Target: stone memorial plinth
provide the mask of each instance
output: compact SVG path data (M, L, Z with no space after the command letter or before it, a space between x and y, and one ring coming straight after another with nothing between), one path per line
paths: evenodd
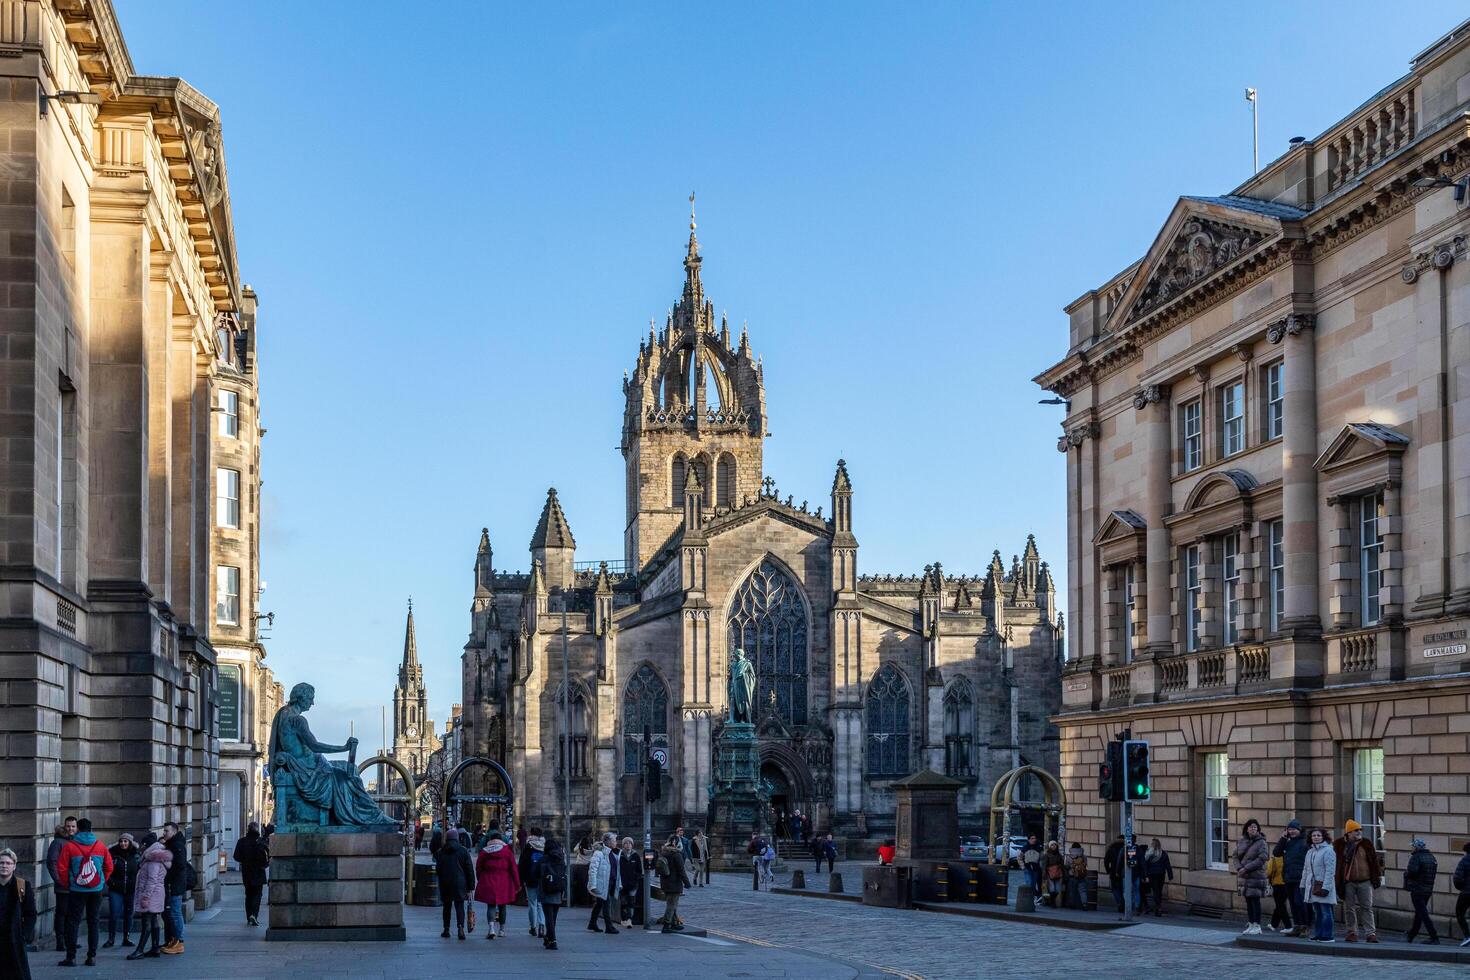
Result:
M950 896L949 877L951 868L957 872L963 866L960 860L957 793L965 784L930 770L925 770L893 783L896 800L896 864L910 867L912 898L927 901L948 901Z
M402 941L406 939L403 913L404 875L403 839L400 834L367 832L279 833L272 835L267 941Z

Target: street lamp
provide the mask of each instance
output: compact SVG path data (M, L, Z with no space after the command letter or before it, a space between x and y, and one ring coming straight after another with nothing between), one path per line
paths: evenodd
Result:
M1467 196L1467 190L1470 190L1470 174L1458 181L1452 181L1446 178L1435 176L1424 176L1413 181L1412 186L1419 189L1427 189L1441 187L1454 187L1454 199L1457 204L1464 203Z
M66 104L100 105L103 101L101 95L88 91L65 90L54 93L47 93L42 89L38 89L39 105L39 115L44 118L48 112L48 102L52 100Z

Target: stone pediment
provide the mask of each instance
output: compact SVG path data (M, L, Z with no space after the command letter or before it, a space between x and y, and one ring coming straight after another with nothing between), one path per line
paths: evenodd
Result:
M1243 470L1233 469L1211 474L1202 479L1191 491L1185 501L1183 512L1189 512L1216 505L1240 500L1258 485L1254 477Z
M1093 540L1094 545L1098 545L1135 536L1146 532L1147 526L1145 519L1133 511L1124 509L1111 512L1101 525Z
M1178 202L1131 281L1114 314L1128 322L1142 318L1191 291L1283 234L1282 222L1300 219L1305 213L1296 208L1243 197L1228 196L1207 198L1185 197Z
M1320 473L1385 453L1402 453L1411 442L1408 436L1394 428L1374 422L1346 424L1328 447L1315 462L1314 466Z

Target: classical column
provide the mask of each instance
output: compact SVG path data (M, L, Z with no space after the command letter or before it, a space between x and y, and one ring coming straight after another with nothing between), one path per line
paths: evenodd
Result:
M1310 315L1293 313L1271 328L1267 337L1284 341L1283 397L1284 405L1283 463L1283 510L1285 565L1285 590L1283 631L1308 638L1320 635L1321 627L1318 583L1319 570L1317 476L1314 464L1318 451L1315 370L1314 318Z
M1143 416L1147 457L1146 464L1144 515L1147 524L1146 539L1146 571L1145 582L1147 617L1146 631L1148 656L1167 656L1174 650L1171 635L1171 536L1163 520L1172 511L1171 488L1171 410L1167 387L1160 385L1150 385L1140 390L1134 400L1135 407Z

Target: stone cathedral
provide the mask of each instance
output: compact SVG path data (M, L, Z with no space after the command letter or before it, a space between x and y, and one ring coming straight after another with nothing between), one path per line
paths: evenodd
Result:
M819 507L780 493L761 465L767 418L763 371L745 329L736 340L704 294L699 246L691 219L682 293L660 333L652 325L626 380L621 448L626 464L625 554L621 561L578 562L569 521L552 489L530 541L530 572L510 574L496 570L488 531L482 532L475 561L471 629L462 660L465 751L501 759L517 785L517 817L559 828L567 770L574 833L601 826L636 829L641 813L638 776L646 736L670 752L654 826L705 821L715 740L725 715L727 656L740 646L756 666L761 769L775 812L802 811L845 837L891 834L894 823L893 781L927 767L962 780L961 811L965 826L978 827L995 780L1017 760L1056 770L1059 744L1049 717L1059 709L1063 627L1053 578L1030 536L1007 568L996 551L982 575L951 577L936 562L917 575L860 575L854 486L844 461L837 461L829 500ZM564 628L570 669L562 668Z

